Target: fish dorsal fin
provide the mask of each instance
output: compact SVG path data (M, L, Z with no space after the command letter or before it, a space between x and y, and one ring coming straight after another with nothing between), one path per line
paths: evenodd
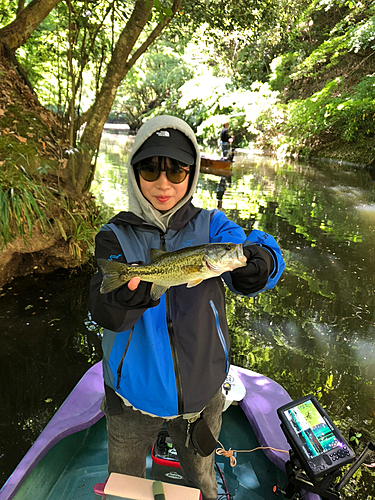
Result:
M198 280L189 281L187 285L187 288L190 288L198 285L204 280L202 279L196 279Z
M167 285L167 287L153 283L151 287L150 294L152 300L158 300L166 291L169 287Z
M151 262L155 261L156 260L160 257L168 252L159 249L153 248L150 251L150 256Z

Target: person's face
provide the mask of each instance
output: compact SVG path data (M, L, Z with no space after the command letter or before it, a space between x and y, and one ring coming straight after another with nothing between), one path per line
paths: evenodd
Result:
M166 174L165 169L174 168L169 158L162 158L162 170L158 178L154 181L147 181L139 175L140 188L143 195L153 206L155 208L161 212L166 212L172 208L185 196L188 187L189 175L180 183L176 184L169 181ZM149 159L149 164L158 168L159 157L154 157ZM189 167L182 167L186 170L189 171Z

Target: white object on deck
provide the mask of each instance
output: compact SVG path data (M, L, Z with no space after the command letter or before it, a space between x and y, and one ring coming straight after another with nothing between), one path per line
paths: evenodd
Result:
M222 386L222 390L224 395L226 399L225 405L223 411L225 411L233 402L237 403L242 400L246 394L246 390L244 385L234 370L232 370L232 365L229 370L228 374Z
M155 481L116 473L111 473L104 488L104 492L107 496L112 495L117 498L131 500L154 500L153 490L152 486ZM201 500L200 490L193 488L163 482L164 493L166 500Z

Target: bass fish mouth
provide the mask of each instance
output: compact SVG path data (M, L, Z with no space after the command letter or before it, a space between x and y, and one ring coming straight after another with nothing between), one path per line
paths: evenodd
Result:
M247 259L245 255L243 253L243 249L242 245L237 245L234 251L235 256L233 257L243 263L247 263Z
M233 250L232 252L231 259L239 261L243 266L243 264L247 264L247 259L245 255L243 253L243 249L242 244L237 244Z
M243 253L243 249L242 244L230 244L232 248L228 249L228 253L221 261L220 257L217 261L214 257L212 258L208 257L205 262L207 269L211 272L216 273L220 271L223 272L226 270L232 270L238 267L243 267L247 265L247 259Z

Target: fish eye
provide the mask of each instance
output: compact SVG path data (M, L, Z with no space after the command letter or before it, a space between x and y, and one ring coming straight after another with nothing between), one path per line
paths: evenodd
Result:
M230 251L232 248L231 244L227 244L225 248L226 251Z

